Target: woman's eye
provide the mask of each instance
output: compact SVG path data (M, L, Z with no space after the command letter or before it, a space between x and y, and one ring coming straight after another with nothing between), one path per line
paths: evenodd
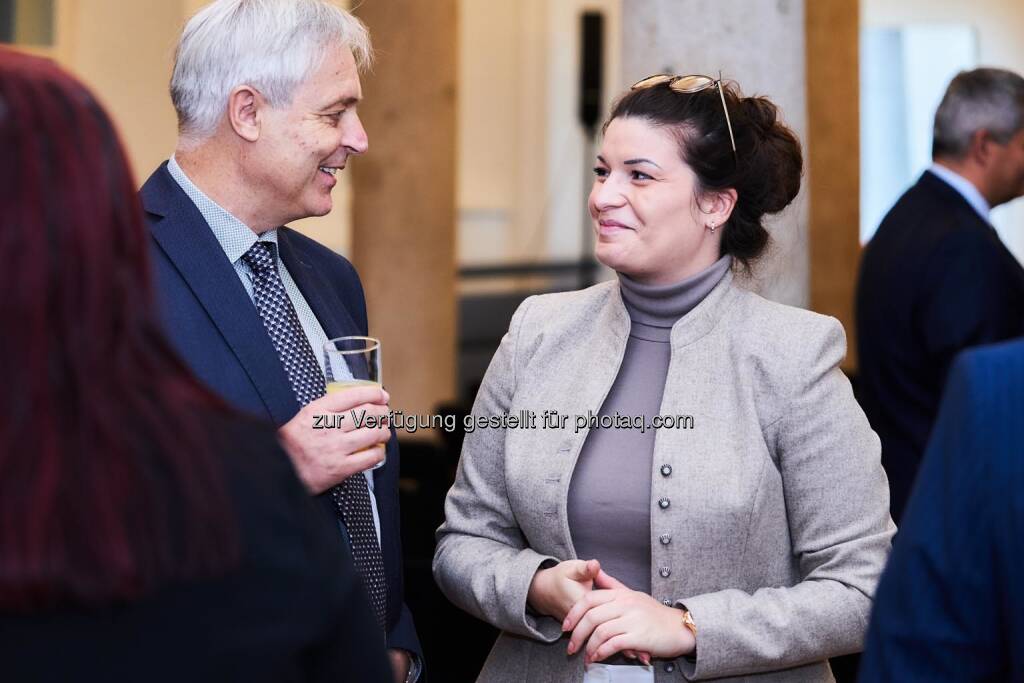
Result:
M642 181L647 180L652 180L653 178L647 174L633 169L632 173L632 177L634 180L638 180Z
M608 170L604 168L600 167L596 167L593 169L594 175L598 178L606 178L608 174Z

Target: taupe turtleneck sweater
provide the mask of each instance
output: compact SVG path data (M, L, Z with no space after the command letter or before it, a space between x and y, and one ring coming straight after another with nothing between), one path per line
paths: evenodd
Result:
M655 429L597 429L590 431L583 446L571 480L568 496L568 515L571 534L577 556L582 559L597 558L605 571L634 590L650 593L650 548L651 482ZM665 286L645 285L619 274L620 291L631 320L631 330L620 369L600 411L601 415L643 416L647 425L659 413L671 354L670 338L673 325L702 301L725 275L731 264L731 257L724 256L706 270L678 283Z

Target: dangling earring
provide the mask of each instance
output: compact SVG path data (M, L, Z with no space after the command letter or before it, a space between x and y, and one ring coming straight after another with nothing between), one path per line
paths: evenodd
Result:
M714 234L716 229L716 223L712 222L708 225L708 229L709 228L711 233Z

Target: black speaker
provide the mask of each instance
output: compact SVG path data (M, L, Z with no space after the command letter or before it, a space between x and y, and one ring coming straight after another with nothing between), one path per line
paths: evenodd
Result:
M602 13L589 11L581 14L581 25L580 94L579 113L581 124L591 132L595 129L600 116L602 100L604 25L604 17Z

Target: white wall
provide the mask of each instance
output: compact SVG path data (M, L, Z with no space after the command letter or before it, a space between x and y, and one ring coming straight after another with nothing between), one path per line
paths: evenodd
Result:
M862 26L901 26L934 23L959 23L974 26L977 35L979 65L1006 68L1024 74L1024 0L898 0L860 0ZM1024 198L993 210L992 218L1003 240L1019 260L1024 261Z
M619 0L460 0L457 203L459 226L459 264L477 265L506 261L540 261L579 257L588 175L592 162L584 157L584 136L576 120L578 90L579 16L586 9L596 9L605 12L605 101L619 93Z

